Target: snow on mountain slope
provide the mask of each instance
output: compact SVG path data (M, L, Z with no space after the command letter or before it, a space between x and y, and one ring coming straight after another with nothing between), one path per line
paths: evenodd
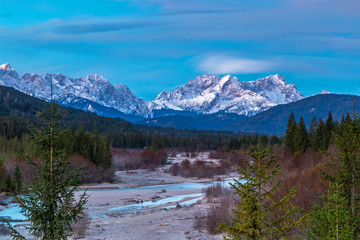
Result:
M4 64L0 65L0 85L2 85L15 88L15 89L19 89L20 87L20 82L18 81L19 77L16 71L10 67L10 65L6 63L7 64Z
M71 78L61 73L53 74L46 73L36 74L32 74L26 73L20 78L14 69L11 68L9 64L4 64L0 66L0 85L11 87L35 97L48 100L50 99L51 75L53 79L53 93L56 98L62 98L60 103L67 106L76 103L82 103L76 105L83 107L85 111L100 112L105 110L100 110L99 105L109 108L115 109L123 113L145 117L151 117L158 113L161 115L171 114L175 111L182 111L193 112L201 114L209 114L221 112L234 113L241 115L250 116L276 105L293 102L304 98L297 90L295 85L287 83L284 77L277 74L249 82L240 82L238 78L228 75L221 78L219 76L210 74L199 76L171 92L163 92L159 94L155 100L146 102L141 98L136 97L132 91L126 86L122 84L112 85L107 79L100 75L95 74L86 76L81 78ZM97 108L94 108L93 103L99 104Z
M97 103L106 107L113 108L127 114L144 115L147 113L147 108L143 99L137 97L129 90L127 86L120 84L114 86L106 79L103 76L95 74L80 78L74 79L60 73L52 74L53 82L53 91L54 97L60 99L60 103L66 105L79 98L89 100ZM23 92L35 97L47 100L50 100L51 82L51 74L48 73L34 74L25 73L21 79L13 68L12 70L8 64L4 64L0 66L0 84L5 86L12 87ZM82 109L84 110L97 111L93 109Z
M278 74L274 74L276 75L271 75L265 78L262 78L255 81L251 81L244 84L245 88L257 93L261 95L265 95L269 100L275 103L280 104L288 103L300 100L300 99L304 98L297 90L296 86L293 84L287 84L287 83L284 77Z
M285 78L277 74L253 81L245 83L240 81L235 77L228 75L221 78L216 75L206 74L189 81L189 83L170 92L161 92L153 102L157 109L162 108L170 108L176 110L194 111L209 114L224 111L230 113L236 113L240 115L252 116L259 112L263 111L275 105L293 102L304 98L297 90L295 85L291 84L287 84Z

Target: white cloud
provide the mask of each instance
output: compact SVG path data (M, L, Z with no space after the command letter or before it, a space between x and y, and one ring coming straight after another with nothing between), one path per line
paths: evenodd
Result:
M200 61L198 66L199 70L207 73L220 74L248 73L257 73L270 70L276 65L275 61L269 60L266 61L262 60L256 60L250 59L238 58L222 55L215 55L204 58Z

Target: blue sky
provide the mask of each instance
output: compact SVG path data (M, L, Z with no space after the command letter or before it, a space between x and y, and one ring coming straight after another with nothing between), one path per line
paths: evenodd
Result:
M247 81L277 73L284 75L289 83L294 83L305 96L316 94L325 89L331 92L338 93L360 94L360 2L356 0L254 0L250 1L232 0L117 0L86 1L68 0L55 1L32 0L3 0L1 4L0 23L0 63L8 62L21 74L28 72L61 72L72 77L79 77L95 73L103 75L113 84L124 83L138 96L148 100L152 99L163 90L170 91L201 74L210 73L222 75L229 74L237 76L241 81Z

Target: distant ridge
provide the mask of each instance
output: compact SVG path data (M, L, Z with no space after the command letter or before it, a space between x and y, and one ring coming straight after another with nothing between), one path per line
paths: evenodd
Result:
M360 97L354 95L332 94L321 94L313 96L292 103L275 106L266 111L262 112L239 123L223 128L225 130L253 133L270 134L276 134L283 135L286 129L287 121L291 112L294 112L295 116L298 121L301 116L303 116L306 123L308 126L314 115L318 118L326 119L329 111L331 111L334 119L339 121L342 115L344 115L348 112L352 113L354 109L354 98L355 100L356 112L360 113Z

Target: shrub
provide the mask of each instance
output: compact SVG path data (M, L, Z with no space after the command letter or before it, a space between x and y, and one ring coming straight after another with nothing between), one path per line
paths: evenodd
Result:
M217 182L217 183L211 185L204 189L203 190L204 194L205 193L209 203L211 200L215 198L231 196L233 191L230 189L225 187L221 182Z
M220 165L212 164L214 163L209 163L199 160L195 161L192 165L189 160L185 159L187 160L182 161L180 165L176 164L172 165L169 169L169 173L173 175L179 175L183 177L192 177L205 178L209 178L215 175L222 175L227 173L231 168L231 163L230 165L224 162L225 163L220 163Z
M130 150L112 149L113 160L112 163L113 168L114 168L118 170L133 170L138 169L142 167L144 163L140 156L140 151Z
M206 212L204 212L198 209L198 210L195 211L194 216L194 228L199 231L205 227L206 216Z
M231 218L233 213L232 208L234 204L234 200L232 195L230 194L226 194L228 195L222 196L219 200L219 202L214 202L208 210L207 213L205 224L207 231L211 234L216 234L220 232L217 228L218 228L219 224L219 222L229 224L231 223Z
M112 149L113 160L112 164L113 168L120 170L133 170L141 168L147 168L154 169L158 167L167 163L167 155L164 150L154 150L146 149L141 151L137 150L130 150Z
M177 163L173 164L169 169L169 173L175 176L177 176L180 170L180 165Z
M197 210L194 214L194 229L199 230L205 228L211 234L215 234L219 233L218 226L218 222L223 222L230 223L233 212L232 213L232 208L235 202L233 195L233 190L224 186L220 181L203 189L203 191L206 195L207 201L210 205L205 211Z
M90 223L91 221L86 213L84 213L81 219L80 219L76 222L71 224L72 231L75 238L84 237L85 237L86 233L86 232L89 228Z
M68 157L69 163L70 161L69 168L72 170L76 170L80 169L81 175L82 173L81 182L82 184L87 183L111 182L114 177L114 173L112 169L105 169L101 166L97 167L94 163L87 159L77 154L72 154L72 155Z
M209 154L209 158L216 159L227 159L229 157L229 153L228 152L216 151L211 151Z
M167 154L163 151L165 150L151 150L145 149L147 150L142 151L140 155L140 157L142 160L146 168L154 169L159 166L164 165L167 163Z

